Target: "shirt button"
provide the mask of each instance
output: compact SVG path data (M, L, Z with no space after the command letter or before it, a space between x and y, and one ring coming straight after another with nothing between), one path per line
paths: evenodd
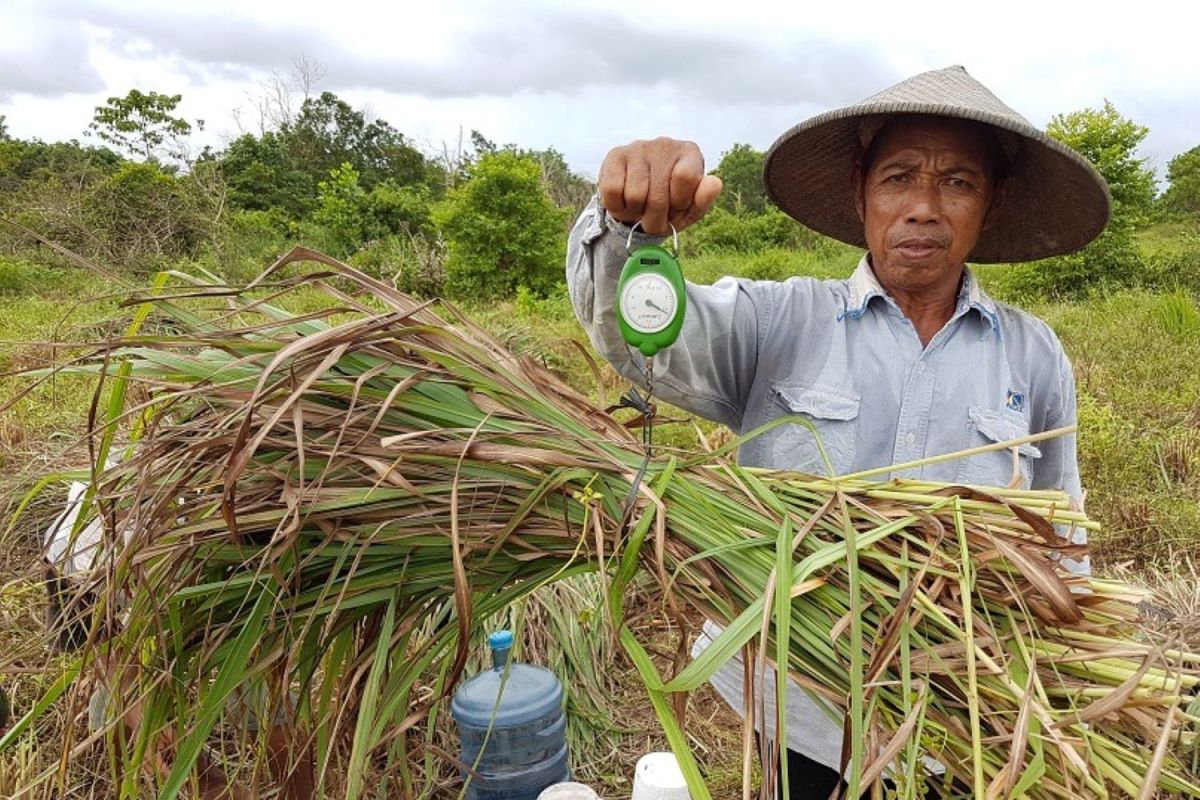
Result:
M925 369L925 365L923 360L916 365L916 372L919 374L923 373L924 369Z
M911 447L915 444L916 438L915 433L909 432L905 437L905 441L907 445Z

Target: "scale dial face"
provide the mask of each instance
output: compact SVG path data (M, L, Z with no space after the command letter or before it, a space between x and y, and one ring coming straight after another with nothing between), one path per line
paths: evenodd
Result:
M675 287L661 275L651 273L636 276L629 280L625 285L619 299L621 313L626 323L636 331L646 334L656 333L668 327L676 315L678 304L678 299Z

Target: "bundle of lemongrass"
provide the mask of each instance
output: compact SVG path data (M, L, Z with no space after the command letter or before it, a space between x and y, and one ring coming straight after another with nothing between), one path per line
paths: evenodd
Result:
M108 399L94 419L96 462L107 463L117 429L134 431L118 465L96 475L86 515L104 519L110 544L95 579L94 641L76 671L104 671L116 704L139 708L137 747L118 747L126 787L163 729L176 744L159 796L175 796L215 731L229 731L230 697L262 697L264 715L298 697L291 717L315 742L321 780L344 768L346 793L358 796L370 780L394 781L400 796L419 796L433 752L431 719L457 681L480 621L540 587L574 574L598 572L620 638L639 670L697 799L709 796L668 699L700 685L737 650L782 666L808 691L845 713L849 785L866 790L888 772L905 798L923 791L921 756L946 765L945 796L1062 798L1200 791L1184 753L1194 745L1196 720L1185 707L1200 678L1200 657L1135 632L1137 590L1111 581L1071 577L1055 564L1063 544L1051 525L1092 525L1054 492L984 491L912 482L839 481L741 468L718 453L690 457L662 453L649 467L628 517L624 503L644 456L635 436L545 369L514 355L464 318L452 320L351 269L307 251L293 251L248 289L233 293L206 286L136 297L179 326L170 336L129 336L69 366L103 375ZM622 626L622 593L639 569L656 576L668 612L682 622L702 614L727 626L714 645L672 678L660 677L636 638ZM268 303L263 293L282 284L307 286L335 298L338 312L291 315ZM287 262L319 260L335 272L269 284ZM222 297L225 314L200 313L191 298ZM763 727L785 741L784 720L766 720ZM32 713L3 742L20 737ZM343 291L349 282L370 299Z

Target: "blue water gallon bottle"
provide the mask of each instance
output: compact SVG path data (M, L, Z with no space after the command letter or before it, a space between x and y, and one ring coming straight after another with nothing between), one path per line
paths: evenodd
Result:
M461 740L461 761L475 772L462 771L463 780L468 782L466 800L535 800L545 787L570 779L565 731L562 684L550 670L531 665L507 662L513 639L511 631L501 630L491 634L488 640L493 660L492 667L465 681L455 693L450 707Z

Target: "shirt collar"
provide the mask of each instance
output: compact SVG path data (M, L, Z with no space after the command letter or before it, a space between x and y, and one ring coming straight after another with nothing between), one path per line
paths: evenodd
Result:
M848 293L846 309L842 316L854 319L860 318L866 311L871 299L875 297L882 297L888 302L893 302L879 282L868 260L868 254L864 254L854 272L847 281ZM958 316L970 309L975 309L991 326L996 333L1000 333L998 314L995 301L986 294L969 268L964 268L964 276L958 297L955 316Z

